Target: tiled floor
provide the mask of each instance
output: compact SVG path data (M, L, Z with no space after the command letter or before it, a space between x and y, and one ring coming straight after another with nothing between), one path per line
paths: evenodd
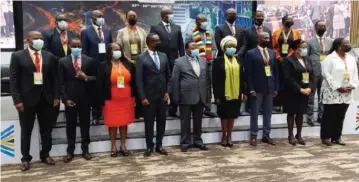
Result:
M95 154L93 160L89 161L85 161L79 155L75 160L69 164L62 163L60 158L56 158L57 162L56 166L46 166L38 162L33 163L31 170L26 172L21 172L18 165L5 166L1 168L1 182L58 181L104 181L108 182L141 181L167 182L182 181L190 182L195 181L216 181L221 182L225 181L286 182L316 181L327 182L333 181L337 182L342 181L346 181L359 182L359 135L343 136L343 138L348 145L344 147L340 146L326 147L320 144L319 138L306 138L307 145L294 147L290 146L286 140L279 140L277 146L270 146L261 144L254 148L245 143L236 144L232 149L222 147L218 145L209 145L210 151L203 152L196 149L190 149L188 153L181 153L177 147L169 148L170 156L162 156L155 154L149 158L144 158L141 151L132 151L132 155L128 157L111 158L108 154Z

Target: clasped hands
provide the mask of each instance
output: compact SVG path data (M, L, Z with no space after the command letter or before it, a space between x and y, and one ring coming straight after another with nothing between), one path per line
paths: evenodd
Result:
M83 71L79 70L78 72L77 70L75 77L81 80L86 81L87 80L87 76Z
M306 89L301 88L300 91L303 95L310 95L311 91L311 89L309 88L304 88Z
M349 86L341 87L338 89L337 90L341 93L349 93L355 88L351 86L351 85Z

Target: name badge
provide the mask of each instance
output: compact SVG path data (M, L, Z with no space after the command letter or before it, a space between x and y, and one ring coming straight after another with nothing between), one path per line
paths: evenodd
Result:
M99 43L98 45L99 51L98 49L99 53L106 53L106 47L105 43Z
M308 84L309 82L309 73L305 72L307 73L302 73L302 81L303 83Z
M66 43L65 45L64 43L63 48L65 55L67 55L68 47Z
M135 54L134 55L138 54L138 45L136 44L131 44L130 46L131 50L131 54Z
M42 85L43 83L43 76L41 72L34 72L34 84L37 85Z
M272 76L271 71L271 70L270 66L265 66L265 73L267 77Z
M281 49L282 54L288 54L289 52L289 44L282 44L282 51Z
M320 60L321 62L325 60L326 56L327 55L320 55Z
M117 88L125 88L124 81L124 76L118 76L117 79Z
M344 79L344 83L347 83L345 84L349 83L350 79L350 73L344 73L343 77Z

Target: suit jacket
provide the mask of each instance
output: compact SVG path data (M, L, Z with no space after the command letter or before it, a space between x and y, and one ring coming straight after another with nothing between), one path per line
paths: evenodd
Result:
M66 56L71 54L69 47L66 55L65 53L62 45L60 33L58 32L57 28L51 28L53 29L49 29L42 32L43 35L44 45L43 49L50 52L59 59ZM70 43L72 39L77 37L79 36L75 33L71 31L67 31L68 43Z
M318 40L316 36L315 36L307 40L308 50L308 57L307 55L308 60L312 67L313 68L314 76L321 76L321 71L320 52L320 45ZM323 43L325 48L324 55L328 55L329 52L332 47L333 41L332 39L327 37L323 37Z
M99 67L97 72L96 87L96 95L97 101L96 106L99 107L103 106L105 104L105 100L110 100L111 98L111 78L112 64L110 61L106 61L101 63ZM134 97L136 93L136 82L135 65L125 60L122 61L123 64L130 73L131 75L131 80L130 84L131 88L131 93L132 97Z
M214 59L216 57L217 53L217 47L215 41L215 37L212 35L211 34L212 40L212 58ZM193 32L191 31L186 34L185 42L194 41ZM207 60L207 62L211 63L212 60Z
M131 57L131 48L129 30L127 26L119 30L117 35L116 42L120 44L120 45L123 49L123 53L124 52L126 56ZM141 52L143 52L147 50L146 37L146 31L141 28L137 26L137 31L140 38L141 39L141 43L139 48Z
M57 74L57 65L58 65L56 57L49 52L42 50L41 53L42 61L42 65L43 85L34 85L34 72L36 72L35 64L33 62L28 49L18 51L13 52L11 56L10 67L10 89L14 103L15 105L21 103L25 105L32 106L36 106L39 102L42 94L48 103L53 104L54 99L59 99L59 94Z
M75 77L76 73L74 68L72 56L69 55L60 59L58 69L60 88L60 92L63 103L66 103L67 100L71 100L76 103L80 101L82 102L86 102L89 104L91 104L95 93L93 92L95 84L96 79L97 65L93 59L82 54L81 57L81 69L87 76L88 80L86 81L81 80Z
M148 51L145 51L137 57L136 64L136 82L138 94L141 100L146 99L150 101L156 100L163 97L165 93L168 93L168 85L170 81L171 77L171 72L169 66L169 62L165 53L159 52L158 53L160 64L160 70L158 70Z
M247 50L251 50L252 49L257 48L258 44L258 36L257 29L255 25L252 25L251 27L245 30L246 40L247 46ZM264 26L262 26L263 33L264 32L265 32L269 33L270 37L270 44L268 48L272 49L273 48L272 43L272 33L270 29Z
M206 69L207 63L206 59L202 58L197 58L200 68L200 76L197 76L187 56L183 56L175 60L174 70L173 68L170 90L172 100L180 104L188 105L192 105L197 104L200 100L204 103L208 103L209 101L208 91L209 85L206 78L207 76Z
M245 58L244 65L245 72L247 83L248 91L254 91L258 93L262 93L266 91L272 92L277 91L279 91L279 80L277 64L275 52L270 49L266 49L268 50L269 58L269 65L271 68L271 72L272 76L268 77L265 73L265 63L262 55L261 52L258 47L248 51Z
M222 102L226 100L225 95L225 81L226 77L225 72L225 66L224 57L222 56L214 59L212 67L212 81L214 98L216 99L220 99ZM245 94L247 93L246 89L244 70L243 65L243 61L240 57L236 57L237 60L240 65L240 90L241 94Z
M166 54L169 60L170 68L172 69L174 65L174 60L181 56L185 56L184 44L181 29L181 27L172 23L170 25L171 32L170 37L169 39L169 35L165 27L161 21L158 25L151 26L150 33L154 33L158 35L160 38L161 42L159 46L158 51L162 52Z
M312 91L313 89L313 83L314 81L313 70L307 60L303 59L305 63L306 67L306 69L305 69L299 61L294 54L292 55L287 57L283 59L282 66L284 80L284 84L285 92L293 93L293 94L297 95L301 95L300 90L302 88L311 88ZM309 83L303 83L302 80L302 74L306 72L306 70L309 74Z
M223 56L224 53L221 48L220 45L221 40L225 37L229 35L232 35L230 28L226 22L225 24L219 25L215 28L215 40L216 46L218 49L218 55L216 56ZM246 42L245 33L244 29L238 24L235 24L235 29L236 33L235 36L237 40L237 53L235 54L238 54L243 57L245 53L247 44Z
M105 60L105 54L100 54L98 44L102 42L101 41L96 32L92 26L90 26L81 32L82 52L82 54L84 54L90 57L96 61L98 63L99 63ZM107 46L108 44L113 42L112 38L112 34L110 30L106 28L104 28L102 29L103 33L103 37L104 39L103 41L106 45Z
M282 33L282 29L279 29L275 31L272 36L272 41L273 47L276 53L276 57L278 61L281 57L280 50L279 46L280 46L278 41L281 33ZM301 38L301 32L295 29L292 29L293 39L294 40L302 39ZM292 54L294 52L293 49L289 48L288 56Z

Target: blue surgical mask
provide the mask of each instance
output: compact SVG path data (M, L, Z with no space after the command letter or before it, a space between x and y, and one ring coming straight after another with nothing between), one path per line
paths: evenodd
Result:
M199 49L195 49L191 50L191 57L198 57L199 53Z
M73 56L79 56L81 53L82 49L80 48L71 48L71 52Z
M200 28L204 30L207 30L209 25L208 22L203 22L200 24Z
M226 51L226 55L231 56L233 56L236 52L236 48L230 47L226 48L226 49L225 53Z
M105 22L104 18L96 18L96 22L97 26L102 26L106 23Z
M169 23L172 23L174 18L174 15L172 14L168 14L168 19Z
M300 51L300 56L302 57L306 57L308 53L308 49L306 48L301 48Z
M113 51L113 57L114 59L118 59L122 56L122 52L120 51Z
M44 42L42 39L34 39L36 40L32 40L32 44L33 48L39 51L43 48Z

